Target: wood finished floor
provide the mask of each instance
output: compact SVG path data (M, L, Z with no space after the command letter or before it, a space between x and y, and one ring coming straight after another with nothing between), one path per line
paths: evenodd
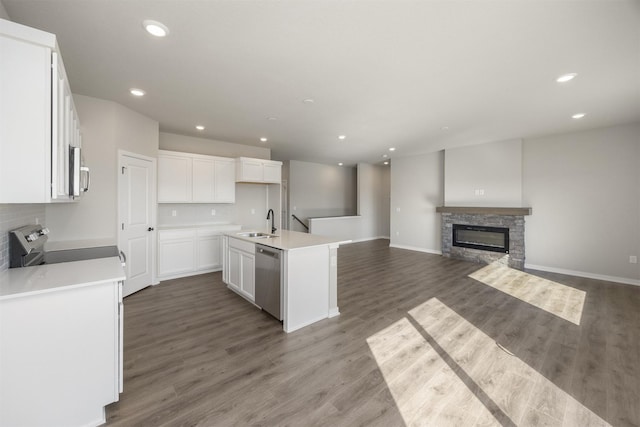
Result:
M124 391L119 402L107 407L108 426L392 426L415 425L444 426L587 426L591 425L640 426L640 288L541 272L527 274L497 266L486 266L388 247L386 239L344 246L339 249L338 301L341 315L286 335L278 323L224 287L220 272L165 282L125 298L125 348Z

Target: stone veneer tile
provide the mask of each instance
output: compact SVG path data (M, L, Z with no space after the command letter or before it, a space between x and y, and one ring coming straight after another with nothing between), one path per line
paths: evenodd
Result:
M474 214L442 213L442 252L443 256L461 259L479 263L487 263L500 262L510 267L523 270L525 261L525 244L524 235L525 225L524 216ZM474 225L509 228L509 253L505 254L469 248L456 247L452 245L452 224Z

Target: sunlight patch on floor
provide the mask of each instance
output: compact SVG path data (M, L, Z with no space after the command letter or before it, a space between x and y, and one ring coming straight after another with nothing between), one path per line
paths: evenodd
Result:
M496 262L488 265L472 273L469 277L550 313L574 324L580 325L586 292L518 270L511 268Z
M406 425L469 426L500 425L504 426L531 425L567 425L567 418L580 421L580 425L610 425L549 380L518 358L518 348L513 348L515 356L510 356L498 347L494 340L436 298L432 298L408 312L407 316L368 338L367 342Z

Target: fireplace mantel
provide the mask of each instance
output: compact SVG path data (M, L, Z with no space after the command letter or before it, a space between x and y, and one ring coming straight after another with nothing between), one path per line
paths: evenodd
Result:
M443 206L435 208L437 213L461 214L492 215L517 216L526 216L532 214L532 207L524 207L520 208L516 207L471 207L449 206Z

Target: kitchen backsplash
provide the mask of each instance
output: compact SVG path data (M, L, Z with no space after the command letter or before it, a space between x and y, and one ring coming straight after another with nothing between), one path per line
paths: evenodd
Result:
M45 205L41 204L0 204L0 272L8 269L9 265L9 231L27 224L32 224L37 222L46 224L45 217Z

